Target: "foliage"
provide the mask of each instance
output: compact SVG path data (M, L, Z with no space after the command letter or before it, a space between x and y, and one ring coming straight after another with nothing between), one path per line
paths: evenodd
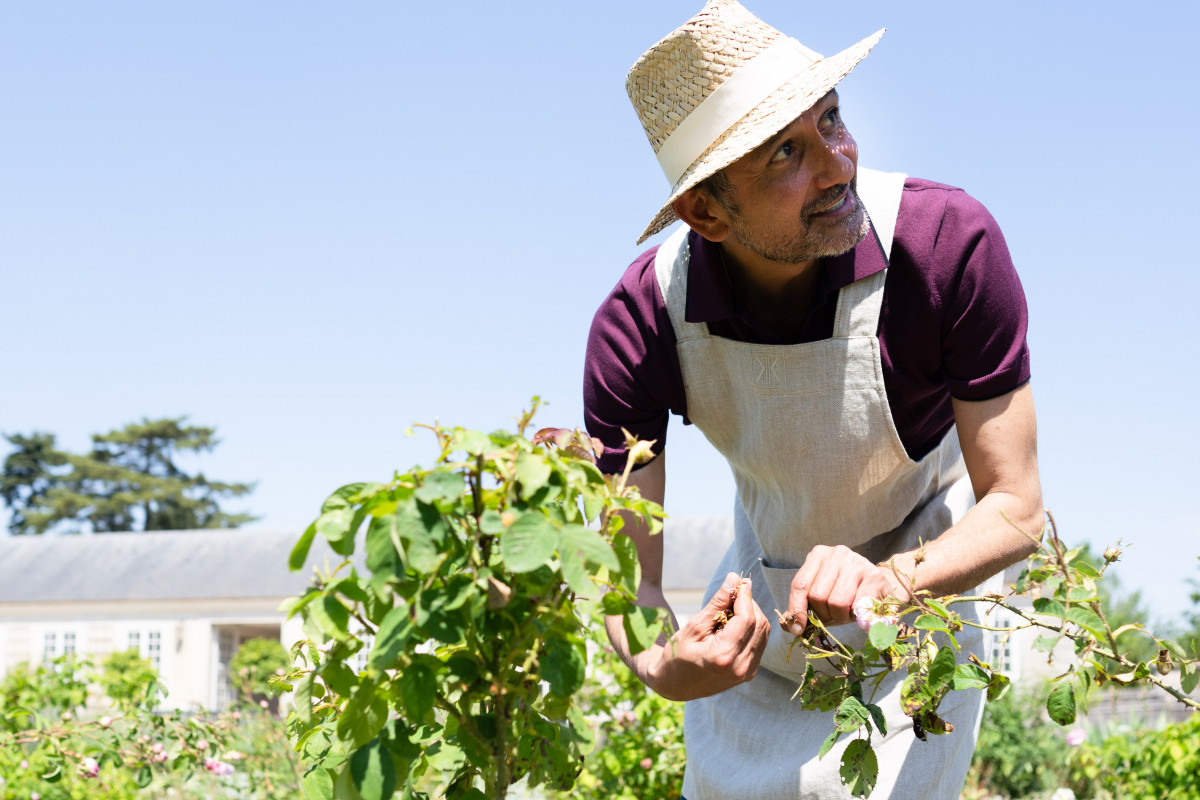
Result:
M1193 714L1188 720L1167 727L1160 731L1144 730L1110 736L1098 745L1084 743L1071 755L1070 786L1078 797L1111 798L1115 800L1132 800L1144 798L1171 798L1175 800L1200 800L1200 715Z
M686 759L683 740L683 704L666 700L648 689L619 659L610 647L602 647L591 661L591 674L580 694L580 706L592 728L595 746L585 759L584 768L569 795L580 800L674 800L680 796Z
M977 789L980 796L1000 796L1015 800L1062 787L1066 784L1068 747L1062 729L1047 718L1034 689L1014 690L996 700L987 703L967 784Z
M185 418L143 420L118 430L92 436L92 451L84 456L57 449L53 434L9 435L5 437L16 449L6 457L0 479L0 495L12 513L9 528L11 534L38 534L50 531L77 532L83 528L96 532L229 528L255 520L252 515L227 513L220 508L220 500L247 495L254 487L249 484L210 481L203 473L187 474L175 462L180 453L209 452L218 444L213 427L184 426Z
M387 484L352 484L335 491L297 545L291 561L299 569L316 535L346 558L362 545L368 577L349 562L317 575L315 586L285 605L290 614L301 614L308 638L293 650L297 663L282 684L294 689L296 708L288 723L307 769L304 785L309 798L348 797L380 800L402 790L406 798L426 797L426 789L448 798L501 798L516 780L560 790L572 787L592 737L575 698L585 679L588 602L602 595L604 612L622 616L635 649L645 649L661 633L661 614L634 606L639 577L636 547L621 530L620 509L644 519L657 533L662 510L625 484L634 460L648 448L633 445L625 474L606 478L592 462L603 446L577 430L545 429L526 440L532 410L520 419L516 432L485 433L432 425L441 452L434 466L398 474ZM356 671L350 665L358 653L366 666Z
M1186 613L1185 629L1179 638L1192 657L1200 657L1200 579L1194 578L1189 578L1188 583L1192 590L1189 595L1191 606L1190 610Z
M110 699L119 704L135 702L145 693L147 685L156 679L156 674L150 662L140 656L137 648L121 651L114 651L105 658L101 665L102 672L100 678L100 682L106 694Z
M124 654L106 661L106 671L119 687L105 713L96 717L93 711L100 698L89 697L89 689L100 677L89 659L66 656L36 667L21 665L11 670L0 685L0 699L5 713L0 718L0 797L51 800L131 800L151 793L198 799L234 792L240 797L273 800L293 799L299 792L299 776L279 720L255 707L235 709L213 717L155 710L161 699L161 689L152 670L143 670L137 659Z
M1158 649L1155 640L1143 632L1144 624L1150 620L1150 612L1144 601L1140 590L1129 593L1123 592L1116 566L1110 565L1101 578L1096 579L1096 587L1102 615L1113 630L1128 628L1116 637L1117 647L1134 661L1150 661L1157 656ZM1103 554L1094 553L1089 545L1085 543L1076 559L1089 564L1103 564ZM1105 667L1111 672L1114 665L1106 662Z
M1153 636L1137 622L1114 628L1104 615L1097 583L1109 565L1119 559L1120 547L1106 549L1099 567L1080 559L1083 548L1066 549L1050 519L1043 537L1033 537L1040 545L1008 595L934 597L920 590L903 607L895 599L879 601L873 609L862 609L860 624L869 629L869 637L861 652L846 647L814 616L793 644L808 651L807 675L796 694L803 708L834 712L834 727L820 752L825 755L844 733L857 735L841 756L842 775L854 797L867 797L874 788L878 771L872 745L874 733L885 734L881 709L870 701L867 691L876 689L890 673L904 669L907 674L900 691L901 708L912 720L916 738L950 733L954 728L938 715L938 707L950 691L986 689L989 700L997 700L1009 690L1010 679L973 655L960 664L955 634L966 626L987 627L965 619L952 609L956 604L986 602L1008 609L1018 621L1010 628L994 629L1005 635L1016 629L1034 628L1042 634L1035 646L1051 650L1059 640L1069 640L1076 660L1053 681L1045 706L1049 719L1062 726L1074 723L1078 706L1086 707L1090 689L1110 682L1120 685L1151 683L1194 709L1200 705L1188 696L1200 679L1197 664L1176 641ZM1154 642L1153 657L1142 659L1117 645L1119 636L1133 630ZM815 673L811 660L826 659L835 674ZM1032 610L1012 603L1012 595L1033 595ZM1163 677L1178 668L1183 691L1172 687ZM912 586L915 576L898 576Z
M286 649L277 639L261 638L254 638L243 642L231 660L230 669L235 681L243 687L243 691L253 696L263 696L272 694L276 690L267 683L272 677L283 674L290 665L290 660Z

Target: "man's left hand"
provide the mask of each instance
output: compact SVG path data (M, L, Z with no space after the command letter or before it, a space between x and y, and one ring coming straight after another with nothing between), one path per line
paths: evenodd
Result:
M810 611L826 625L837 625L849 623L854 619L853 607L855 600L861 597L883 598L890 595L903 600L907 595L889 568L876 565L847 547L840 545L832 547L819 545L812 549L791 583L788 610L793 621L788 631L798 636L806 625Z

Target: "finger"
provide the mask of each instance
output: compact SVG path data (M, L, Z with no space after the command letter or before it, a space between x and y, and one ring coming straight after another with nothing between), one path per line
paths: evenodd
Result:
M814 548L809 554L804 563L793 578L789 592L788 609L791 619L787 629L794 635L800 635L803 631L807 624L809 608L809 594L812 583L820 569L823 558L822 548Z
M822 568L813 579L808 595L809 610L825 623L832 624L836 614L830 603L830 598L837 592L841 590L839 584L844 578L842 571L842 566L837 559L831 558L824 562Z
M721 587L713 595L706 607L706 611L713 612L729 609L734 606L732 599L734 593L741 579L737 573L729 572L725 578Z

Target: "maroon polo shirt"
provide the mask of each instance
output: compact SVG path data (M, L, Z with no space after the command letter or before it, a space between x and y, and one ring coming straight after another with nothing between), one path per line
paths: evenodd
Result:
M914 461L933 449L953 424L952 397L978 401L1006 394L1030 379L1026 300L1001 231L986 209L961 189L909 177L905 182L889 266L873 234L843 256L819 260L820 282L799 337L788 341L775 337L741 309L721 264L718 247L692 232L685 319L707 324L711 334L739 341L777 345L817 341L832 336L838 289L888 267L878 333L886 395L902 443ZM589 336L584 371L585 426L607 447L599 466L606 472L620 472L626 459L622 426L643 440L655 439L656 454L665 448L669 413L677 414L690 424L675 336L654 272L655 247L635 259L595 315Z

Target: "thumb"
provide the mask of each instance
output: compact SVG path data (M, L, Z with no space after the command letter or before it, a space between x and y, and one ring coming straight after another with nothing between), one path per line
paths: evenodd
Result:
M737 590L742 578L736 573L730 572L726 576L721 587L716 591L706 606L705 610L714 612L731 609L737 596Z

